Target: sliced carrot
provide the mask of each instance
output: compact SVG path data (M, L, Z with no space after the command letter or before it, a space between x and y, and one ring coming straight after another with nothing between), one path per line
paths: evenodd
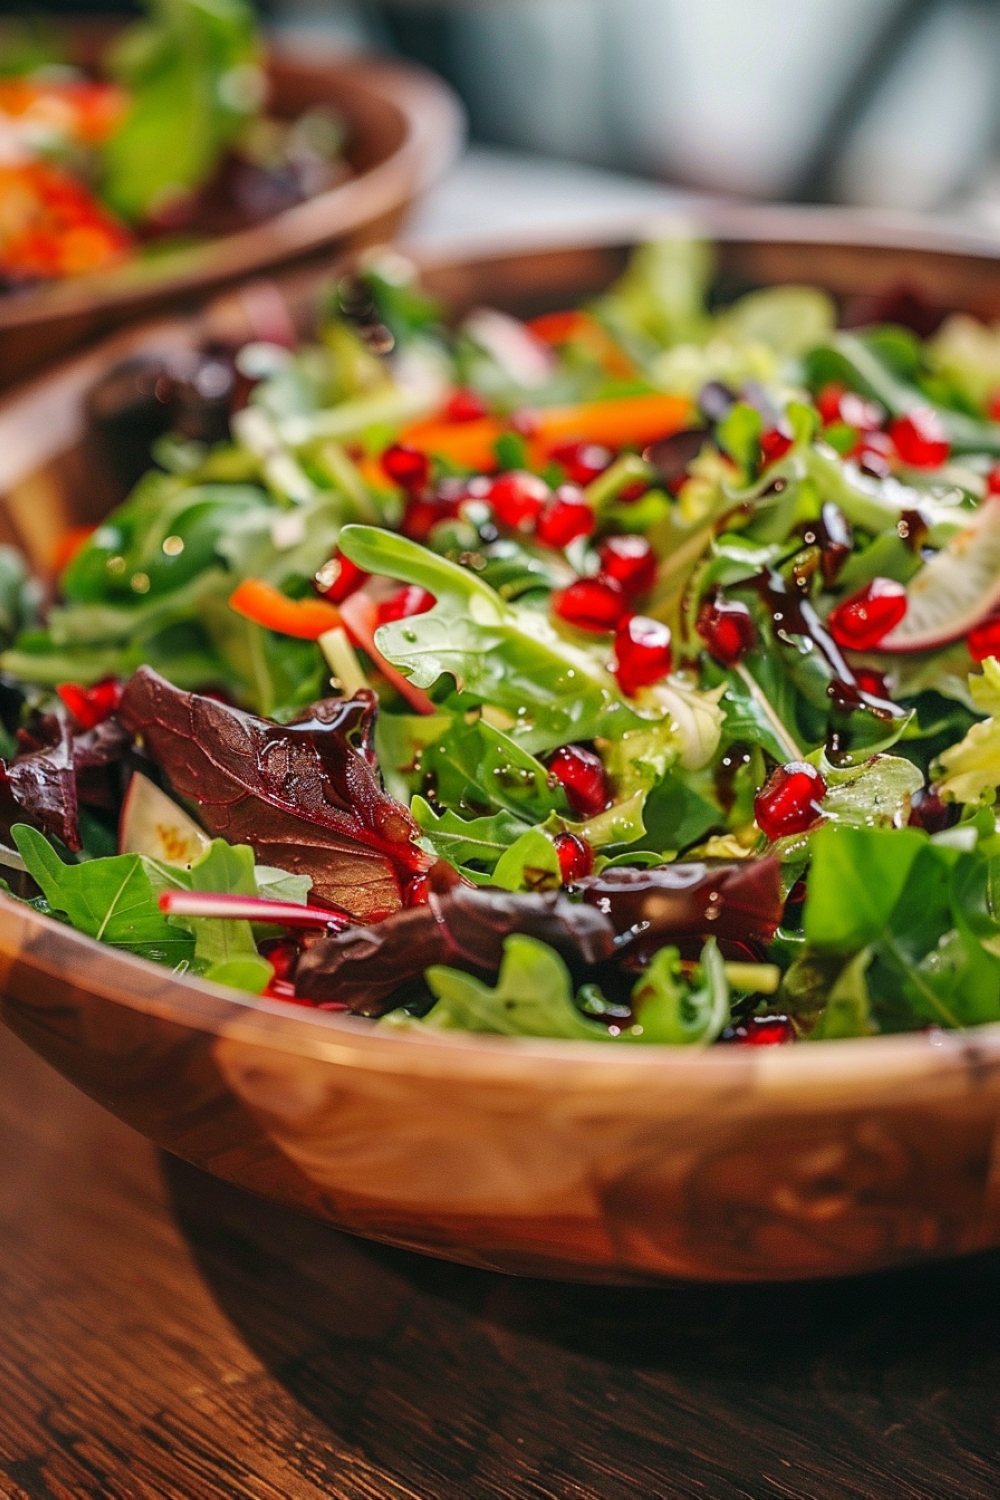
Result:
M554 348L573 341L587 347L609 374L624 379L633 378L637 372L634 363L606 328L591 314L581 309L577 309L543 315L529 322L527 326L536 337Z
M52 548L52 569L57 576L61 575L80 549L85 545L97 528L93 525L73 526L58 536Z
M230 597L229 604L232 609L252 622L277 633L307 640L316 640L327 631L341 625L340 611L327 601L316 599L292 600L271 584L261 580L249 579L240 583Z
M670 394L651 393L561 407L538 408L534 413L536 427L528 448L533 462L542 466L554 446L572 440L592 442L614 448L644 446L683 428L692 418L692 404L688 398ZM497 419L486 419L456 424L432 418L412 425L401 433L398 441L474 470L491 471L496 467L494 445L505 429Z

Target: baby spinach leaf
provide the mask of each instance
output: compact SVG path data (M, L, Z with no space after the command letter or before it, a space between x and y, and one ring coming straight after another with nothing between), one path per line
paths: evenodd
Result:
M826 824L811 837L812 858L803 926L809 943L820 950L847 954L855 952L878 939L905 887L912 867L928 840L918 830L863 828Z
M151 882L148 864L141 855L123 855L66 866L43 835L27 825L16 825L11 834L32 877L40 887L52 911L66 917L73 927L93 938L173 967L190 963L195 951L192 936L175 928L158 908L158 891Z

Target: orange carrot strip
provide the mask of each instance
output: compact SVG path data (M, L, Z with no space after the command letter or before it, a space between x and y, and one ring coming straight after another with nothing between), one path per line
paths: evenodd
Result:
M609 374L625 379L636 376L635 364L604 326L591 313L578 309L542 315L526 325L536 337L553 347L575 341L588 347Z
M561 407L538 408L534 413L536 428L528 446L533 461L543 465L551 449L562 442L577 440L602 444L612 448L641 447L683 428L693 418L690 399L672 394L651 393ZM438 455L464 467L487 472L496 468L494 445L505 428L498 420L488 418L456 424L433 418L412 425L400 434L399 441L422 451Z
M292 600L272 585L261 580L249 579L240 583L230 597L229 604L232 609L252 622L277 633L307 640L316 640L327 631L341 624L340 611L333 605L321 599Z

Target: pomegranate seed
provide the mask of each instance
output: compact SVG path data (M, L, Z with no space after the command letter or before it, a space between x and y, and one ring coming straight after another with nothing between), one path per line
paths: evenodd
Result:
M430 476L430 459L426 454L410 446L402 444L393 444L385 450L381 456L381 465L385 473L392 481L411 494L426 487Z
M591 818L605 810L612 800L603 764L597 754L573 743L557 749L550 760L548 768L550 776L563 785L571 808L581 818Z
M115 678L106 678L89 688L73 683L65 683L57 686L56 692L78 727L85 731L90 730L111 717L117 711L122 695L122 685Z
M497 477L491 485L487 498L498 522L511 529L528 530L534 525L551 496L550 487L539 477L526 471L512 470Z
M914 468L929 469L937 468L947 461L950 451L950 444L939 416L931 408L917 408L892 422L889 429L889 435L902 462Z
M272 966L274 973L274 980L281 982L292 982L299 957L299 947L291 938L274 938L260 944L260 953Z
M568 484L559 487L541 512L535 527L535 538L545 546L562 549L581 536L587 536L593 531L595 523L594 512L576 485Z
M462 500L439 495L426 494L410 496L407 500L400 526L401 533L413 540L425 543L434 526L457 515Z
M863 651L874 650L879 643L905 616L907 609L907 595L904 586L894 580L877 577L862 589L837 605L828 617L827 625L834 641L843 648Z
M460 388L453 393L445 408L444 415L447 421L459 423L477 420L487 416L489 411L488 405L479 393L469 388Z
M1000 464L996 464L990 471L986 479L986 495L995 495L1000 494Z
M989 657L1000 656L1000 614L992 614L968 631L967 646L972 659L980 663Z
M795 1030L789 1018L783 1015L753 1016L738 1024L727 1039L736 1045L751 1046L776 1045L795 1042Z
M727 600L721 597L706 602L701 608L696 624L697 633L705 643L710 655L721 664L731 667L737 665L757 643L757 633L749 608L741 602Z
M885 676L878 671L868 668L860 668L855 671L855 678L858 686L862 691L870 696L884 700L889 699L889 691Z
M987 414L992 421L1000 421L1000 389L992 393L989 398L987 404Z
M617 580L599 575L593 578L580 578L553 596L552 607L557 616L580 630L596 633L605 633L615 630L629 614L629 605L625 594Z
M633 697L639 689L654 684L668 675L672 665L671 632L665 624L642 615L634 615L622 624L615 637L615 676L623 692Z
M793 437L777 428L773 428L766 431L761 435L760 444L762 467L766 468L775 463L787 454L793 445Z
M785 836L805 832L823 817L820 804L827 791L825 780L816 768L805 762L791 762L777 768L771 775L755 799L754 810L757 823L769 841Z
M839 382L828 382L820 391L816 398L816 405L825 426L843 420L841 413L841 402L847 391L843 383Z
M911 809L908 821L909 826L922 828L929 833L943 832L957 821L961 811L957 803L945 803L936 792L928 788L923 788L911 796Z
M433 595L418 585L406 585L398 590L388 599L379 604L376 617L378 626L425 613L434 607L436 600Z
M314 586L320 595L335 604L341 603L360 588L371 576L361 569L349 559L338 552L315 574Z
M550 450L550 458L561 466L571 482L583 486L588 484L606 470L614 460L614 455L611 450L601 445L583 442L572 442L558 445Z
M586 877L592 872L594 865L594 850L586 839L569 832L562 832L555 837L554 844L559 862L562 880L565 885L570 885Z
M863 471L876 478L886 478L891 472L896 451L891 438L885 433L876 432L865 435L850 456L854 458Z
M602 541L598 550L603 574L616 580L629 597L635 597L649 592L655 580L657 560L650 543L642 536L629 534L609 537Z

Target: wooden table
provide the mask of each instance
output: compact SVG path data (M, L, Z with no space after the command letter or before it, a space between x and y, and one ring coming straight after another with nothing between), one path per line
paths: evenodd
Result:
M1000 1488L1000 1255L851 1282L769 1288L595 1289L502 1278L364 1244L243 1194L165 1157L68 1086L8 1034L0 1037L0 1496L23 1500L164 1496L174 1500L320 1500L639 1500L696 1496L704 1500L995 1500Z

